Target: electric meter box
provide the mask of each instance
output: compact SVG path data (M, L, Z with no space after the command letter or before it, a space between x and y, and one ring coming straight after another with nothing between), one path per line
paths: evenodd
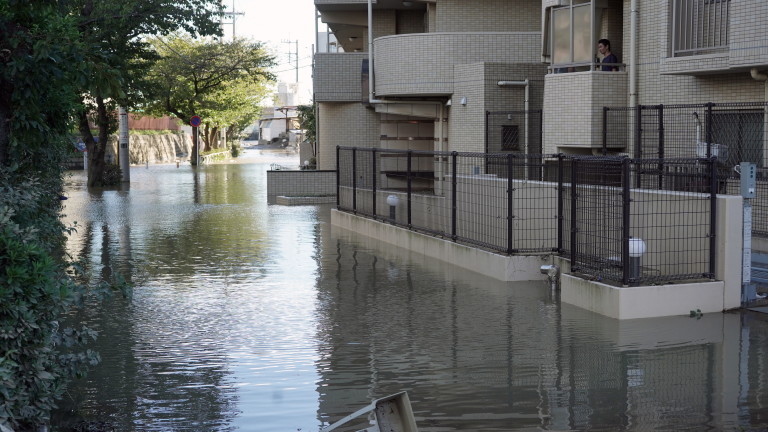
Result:
M756 172L757 174L756 164L748 162L740 162L740 187L742 198L755 198L756 192Z

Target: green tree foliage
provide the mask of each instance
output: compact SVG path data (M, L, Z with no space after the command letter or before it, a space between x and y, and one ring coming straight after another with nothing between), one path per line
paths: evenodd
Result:
M66 133L79 98L75 85L83 79L82 48L74 19L70 16L61 14L56 1L28 0L0 0L0 166L12 167L16 170L30 170L55 177L59 175L60 160L66 149L71 148Z
M312 148L312 152L313 156L317 156L316 149L316 106L314 100L311 105L301 105L297 107L298 120L301 128L306 131L306 139L310 144Z
M84 64L87 73L81 82L82 106L78 116L78 126L89 153L88 186L99 186L103 184L107 138L117 130L116 111L118 104L128 107L136 106L147 94L145 77L148 70L156 56L144 35L165 35L177 31L184 31L190 34L209 35L221 34L218 19L223 9L221 0L148 0L136 1L114 0L70 0L65 3L69 10L76 18L80 36L87 49ZM89 126L89 121L97 125L98 131L98 141L93 135Z
M203 131L204 151L210 151L213 146L213 139L222 128L231 128L239 133L260 115L259 103L266 97L268 84L275 80L268 69L275 65L274 57L268 54L261 43L238 39L234 41L195 40L185 36L165 37L154 39L154 46L159 59L152 67L148 78L152 81L154 92L151 98L152 102L146 108L147 112L156 115L174 115L187 124L193 115L200 115L204 122ZM196 154L192 154L192 161L196 160Z

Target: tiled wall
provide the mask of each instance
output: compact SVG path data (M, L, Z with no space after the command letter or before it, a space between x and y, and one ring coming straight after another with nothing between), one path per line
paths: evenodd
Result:
M469 2L465 0L440 0L437 4L436 32L521 32L540 31L540 19L541 15L540 2L536 0L515 1L507 0L477 0Z
M453 66L481 62L516 63L540 63L539 49L540 45L540 32L527 33L432 33L390 36L375 41L376 96L452 94L454 90Z
M368 53L317 53L315 57L315 67L313 80L314 88L314 100L318 102L339 101L361 101L362 92L361 77L361 69L363 60L368 58Z
M567 153L578 152L578 149L602 148L602 111L604 106L627 106L627 74L623 72L581 72L547 75L544 95L543 136L543 153L549 154L562 152Z
M336 146L365 147L378 147L380 134L380 126L377 114L371 109L358 102L354 103L319 103L318 108L319 113L318 120L318 136L319 140L318 161L318 170L336 170Z
M267 171L267 191L269 198L280 195L285 196L328 196L336 194L336 171L326 171L307 170L303 171Z
M660 66L670 54L670 35L671 5L667 0L650 0L639 2L638 37L638 102L643 105L688 103L764 101L764 84L753 80L746 68L742 71L723 74L704 74L699 76L677 75L662 75L661 71L670 71L668 63L664 67ZM729 62L755 61L756 57L762 59L763 64L768 65L768 55L760 57L768 48L768 5L765 0L730 1L731 13L731 49ZM625 45L624 52L629 55L628 45L630 38L630 0L624 0L624 13L623 28ZM709 68L711 63L720 61L717 56L696 56L692 61L700 62L702 69Z
M465 65L457 65L454 69L455 86L449 118L450 150L464 152L485 152L485 111L524 110L525 86L505 87L498 87L498 81L521 81L529 78L529 109L541 109L543 98L543 79L546 68L541 64L476 63ZM465 96L466 106L460 103Z

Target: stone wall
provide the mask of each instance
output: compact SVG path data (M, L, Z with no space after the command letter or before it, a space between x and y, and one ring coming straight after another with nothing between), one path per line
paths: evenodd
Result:
M162 135L130 135L129 147L130 165L137 165L146 164L147 162L155 164L170 163L174 163L178 160L185 161L189 159L192 148L192 142L191 138L185 134L164 134ZM117 160L116 156L118 141L118 137L114 135L110 137L106 156L107 160Z

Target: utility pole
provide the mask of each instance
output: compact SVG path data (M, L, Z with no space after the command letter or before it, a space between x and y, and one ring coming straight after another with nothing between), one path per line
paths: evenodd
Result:
M289 44L288 55L288 64L294 66L295 70L295 77L296 75L295 82L298 83L299 81L299 72L298 49L298 40L293 41L289 40L283 40L280 42L284 43ZM295 51L291 52L291 43L295 47Z
M129 149L129 138L128 115L127 111L122 105L119 109L119 143L118 160L121 171L121 182L130 182L130 172Z
M244 15L244 12L237 12L235 8L235 0L232 0L232 11L223 11L223 16L231 17L231 22L222 22L221 24L232 24L232 38L234 42L236 35L235 26L236 16L240 15L240 16Z

